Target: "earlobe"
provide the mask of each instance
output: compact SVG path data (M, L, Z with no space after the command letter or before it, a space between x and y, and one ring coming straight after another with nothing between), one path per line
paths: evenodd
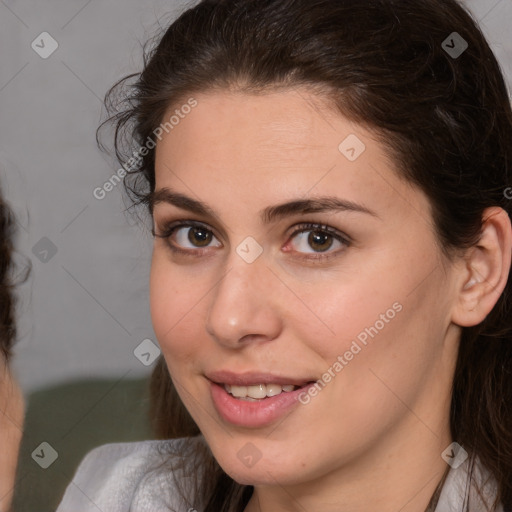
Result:
M460 289L452 316L452 321L457 325L465 327L474 326L482 322L493 308L501 295L506 285L511 267L512 241L512 229L509 216L502 208L495 207L486 209L483 216L482 233L478 243L467 251L464 268L460 275Z

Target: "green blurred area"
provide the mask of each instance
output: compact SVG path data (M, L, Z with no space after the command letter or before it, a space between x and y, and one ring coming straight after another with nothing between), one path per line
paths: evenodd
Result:
M95 447L106 443L139 441L152 438L149 420L149 403L148 378L134 380L90 380L67 383L35 392L26 397L27 404L24 433L21 445L13 507L13 512L54 512L60 501L65 489L71 480L78 465L86 453ZM58 457L52 465L43 470L31 455L42 442L47 442L57 451Z

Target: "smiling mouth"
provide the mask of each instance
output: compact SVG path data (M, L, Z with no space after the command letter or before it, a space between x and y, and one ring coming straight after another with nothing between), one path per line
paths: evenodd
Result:
M229 424L247 428L262 428L277 420L293 408L298 406L300 402L300 395L307 392L316 381L307 379L283 377L261 373L252 375L246 374L234 374L227 372L221 376L220 372L215 376L219 378L214 381L210 379L210 393L213 404L221 418Z
M258 401L267 398L294 391L309 384L309 382L302 386L296 385L265 384L260 384L245 386L222 384L227 393L238 399L248 401Z

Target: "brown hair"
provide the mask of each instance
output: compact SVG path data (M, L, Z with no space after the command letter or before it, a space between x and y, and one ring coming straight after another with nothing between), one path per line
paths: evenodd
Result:
M1 358L3 362L8 362L12 354L12 347L16 336L15 313L15 304L13 276L13 240L15 224L13 213L3 198L0 191L0 348Z
M148 145L168 108L201 91L232 88L248 93L266 92L278 87L314 87L347 117L372 128L389 151L401 175L424 191L429 197L440 245L448 256L474 245L480 237L484 208L499 205L511 215L511 203L503 192L511 182L512 142L512 114L507 90L498 62L473 18L456 0L204 0L180 16L145 54L143 71L120 80L107 94L106 103L116 127L115 148L119 162L126 162L130 148ZM496 500L512 508L512 336L511 278L491 313L480 325L462 330L452 395L451 424L452 437L474 456L478 456L499 484ZM200 432L178 397L163 360L155 368L152 381L154 425L161 438L196 436ZM211 482L205 512L240 510L250 497L252 487L238 485L213 462L207 466L205 482ZM148 196L155 188L154 149L150 149L126 175L125 185L133 204L148 204ZM459 57L449 53L442 44L455 31L469 44ZM113 104L118 93L123 101Z

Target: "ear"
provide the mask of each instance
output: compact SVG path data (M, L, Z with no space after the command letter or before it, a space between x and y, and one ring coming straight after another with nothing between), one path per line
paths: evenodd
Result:
M490 312L498 300L506 285L510 271L512 255L512 228L510 219L506 211L498 207L492 207L485 210L482 219L482 234L477 244L469 249L464 258L465 264L461 270L457 285L458 296L452 312L452 322L463 327L475 326L482 322Z

